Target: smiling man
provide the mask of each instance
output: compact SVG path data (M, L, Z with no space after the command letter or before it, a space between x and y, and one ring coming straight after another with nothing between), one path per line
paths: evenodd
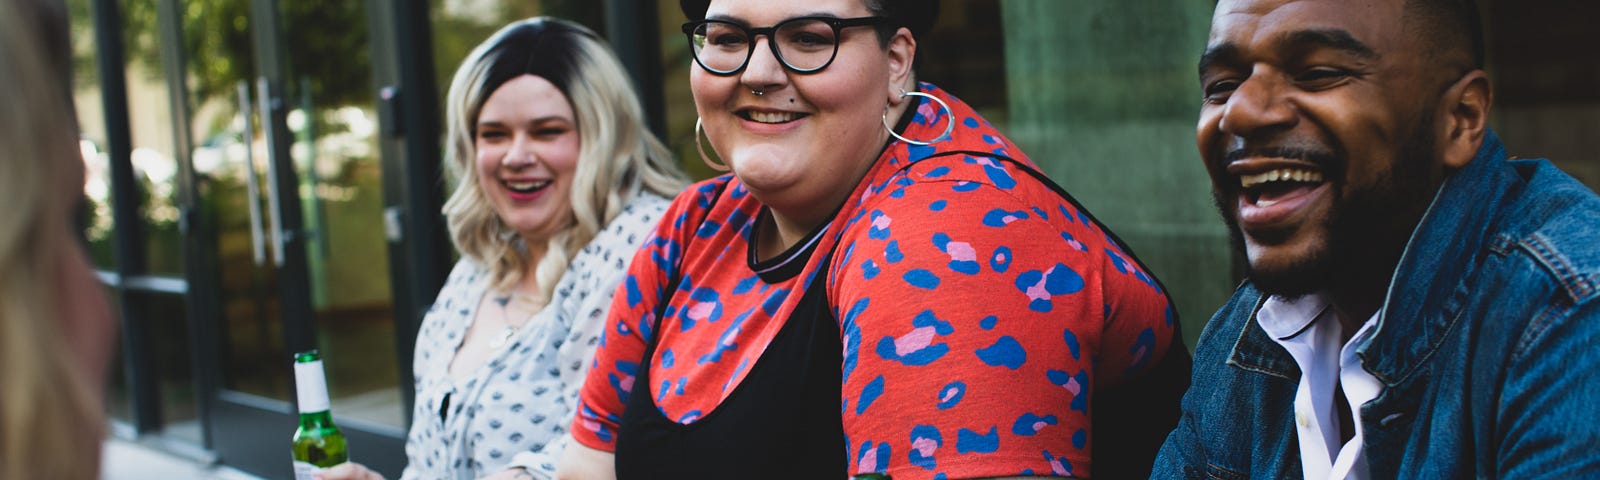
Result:
M1196 137L1220 211L1248 262L1249 278L1210 322L1196 349L1192 386L1183 401L1183 417L1164 445L1153 476L1162 478L1594 478L1600 466L1600 344L1600 197L1545 161L1512 160L1487 125L1492 99L1476 7L1471 0L1220 0L1198 72L1205 97Z

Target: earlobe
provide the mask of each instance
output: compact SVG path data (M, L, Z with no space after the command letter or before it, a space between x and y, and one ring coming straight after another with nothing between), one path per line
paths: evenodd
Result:
M898 106L905 101L902 92L914 90L912 67L917 47L916 41L908 29L901 27L890 41L886 49L888 71L887 88L885 92L890 105Z
M1451 171L1465 166L1474 159L1488 130L1487 122L1492 104L1492 88L1487 74L1481 70L1474 70L1464 75L1448 89L1445 99L1448 110L1444 113L1446 117L1443 158L1444 166Z

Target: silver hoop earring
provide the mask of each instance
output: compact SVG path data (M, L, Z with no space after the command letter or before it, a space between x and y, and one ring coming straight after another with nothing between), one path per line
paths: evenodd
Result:
M919 146L927 146L948 139L953 129L954 124L953 111L947 103L935 96L921 92L909 92L902 90L901 97L910 96L918 96L930 99L939 104L946 114L947 124L945 131L937 137L927 142L914 140L904 137L894 131L888 120L889 106L885 105L881 123L889 134L900 141Z
M716 171L723 172L731 171L731 167L724 163L713 162L704 150L701 138L703 131L701 119L697 117L695 128L695 144L698 152L703 162L710 168Z

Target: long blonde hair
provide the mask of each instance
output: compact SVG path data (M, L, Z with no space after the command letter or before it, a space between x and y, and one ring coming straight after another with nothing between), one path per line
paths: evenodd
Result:
M687 183L666 148L645 126L641 107L621 63L595 33L578 24L549 17L536 17L509 24L474 49L455 73L447 98L447 164L455 180L455 190L443 208L456 249L489 269L495 290L510 291L521 279L531 249L518 245L521 240L497 217L474 173L476 121L485 100L507 80L529 73L550 81L567 97L575 113L581 144L570 201L572 213L569 225L550 238L533 272L540 291L536 301L543 306L574 254L586 244L641 191L671 198Z
M0 105L0 186L7 204L0 211L0 297L0 478L92 479L98 474L103 427L102 402L69 345L54 300L67 292L54 291L60 277L57 260L75 245L61 241L68 228L67 209L60 204L61 188L72 162L81 162L75 140L76 127L71 102L65 13L59 3L39 0L0 0L0 75L0 91L15 93Z

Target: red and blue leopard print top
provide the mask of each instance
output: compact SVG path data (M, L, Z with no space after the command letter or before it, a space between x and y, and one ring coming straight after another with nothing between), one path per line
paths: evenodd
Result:
M790 251L816 252L777 263L804 262L795 275L763 276L747 258L750 234L763 207L731 174L706 181L678 196L630 265L630 274L617 293L571 430L577 442L604 451L614 451L618 425L630 393L649 394L665 417L688 425L717 408L748 372L796 306L814 275L827 261L826 300L838 321L843 380L840 408L850 473L886 472L897 479L1022 475L1089 476L1091 436L1088 399L1092 392L1141 376L1171 348L1175 323L1172 307L1158 283L1087 214L1027 170L1036 166L965 103L925 82L920 89L947 101L952 112L924 100L902 135L915 139L935 138L954 120L952 137L925 147L892 141L831 222L815 233L816 247ZM633 384L648 343L659 334L659 343L649 364L653 386ZM668 279L682 279L669 299L662 299ZM667 313L657 328L656 313L664 300Z

